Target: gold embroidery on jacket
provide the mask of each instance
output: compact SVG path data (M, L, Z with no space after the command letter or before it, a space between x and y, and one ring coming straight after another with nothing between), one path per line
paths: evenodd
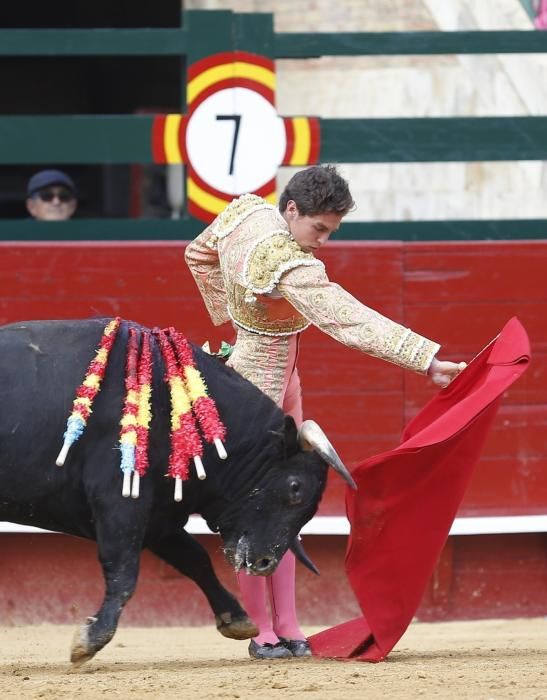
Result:
M233 321L240 327L258 334L280 336L296 334L311 325L289 302L282 297L273 298L265 295L254 296L253 301L249 303L248 290L244 287L235 283L228 291L228 310Z
M262 209L271 208L275 208L259 196L252 194L246 194L234 200L221 212L212 226L212 234L207 243L207 246L213 249L217 247L218 241L231 233L249 216L253 213Z
M244 283L248 289L257 294L263 294L272 292L284 273L299 266L317 265L322 267L323 263L315 258L312 254L304 252L288 231L276 231L257 241L250 250L244 265L243 274Z
M330 282L324 270L312 267L300 267L286 274L278 286L278 291L309 321L326 333L345 345L411 370L425 374L440 345L391 320L374 310L365 306L344 289L335 283Z
M284 273L299 266L324 265L312 255L304 252L292 237L288 231L278 229L259 236L246 251L241 272L241 284L235 283L227 288L229 313L236 324L249 331L264 335L290 335L304 330L310 323L289 302L280 295L276 295L275 288ZM257 229L263 224L259 222Z

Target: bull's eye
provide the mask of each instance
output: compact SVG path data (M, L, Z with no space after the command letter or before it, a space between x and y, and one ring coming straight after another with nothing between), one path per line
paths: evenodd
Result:
M289 482L289 501L291 505L296 505L302 503L302 490L300 481L296 478L292 478Z

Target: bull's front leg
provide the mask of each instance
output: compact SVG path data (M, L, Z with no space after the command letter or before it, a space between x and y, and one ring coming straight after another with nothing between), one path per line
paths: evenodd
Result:
M139 519L123 519L119 517L120 513L115 514L111 511L108 515L97 519L97 540L99 559L102 566L105 583L105 596L98 612L93 616L88 618L85 624L76 631L71 648L71 661L76 665L80 665L90 659L111 640L116 630L121 613L125 605L134 593L138 577L143 536L143 526L139 525Z
M172 566L181 573L194 581L201 589L206 597L215 616L216 626L220 633L226 637L239 640L251 638L258 634L258 629L248 616L234 596L222 586L214 570L208 553L188 532L182 531L165 536L159 540L147 543L148 548L155 554Z

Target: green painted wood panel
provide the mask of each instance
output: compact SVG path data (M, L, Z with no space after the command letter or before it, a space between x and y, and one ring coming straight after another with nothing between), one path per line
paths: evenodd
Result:
M186 12L186 28L176 29L0 29L0 55L183 55L193 48L203 55L229 49L224 37L249 50L280 58L309 58L323 56L378 55L434 55L457 54L530 53L547 52L547 35L543 32L519 30L515 31L408 32L318 33L276 33L266 40L271 19L269 15L237 15L228 11L212 12ZM192 28L192 37L187 31ZM234 30L232 38L232 21Z
M432 55L465 54L526 53L547 53L547 33L534 31L532 25L530 30L491 31L380 32L344 33L276 33L274 44L274 54L276 58L310 58L324 56L385 55Z
M2 29L0 33L0 55L7 56L80 55L185 55L188 50L188 37L185 29L32 29Z
M274 58L274 42L273 15L264 13L243 13L243 14L233 14L233 32L234 48L247 51L272 58Z
M476 118L322 119L320 161L344 163L377 162L506 161L547 160L547 117L480 117ZM146 115L110 116L0 117L0 164L77 163L149 163L152 159L150 143L153 116Z
M188 55L192 62L213 54L238 48L270 56L273 48L273 22L272 15L261 13L236 14L231 11L191 11L183 13L183 27L179 29L0 29L0 56L80 55Z
M148 115L114 116L97 116L0 117L0 164L47 164L53 162L61 164L148 163L152 162L151 142L151 133L153 117Z
M76 219L64 222L37 222L33 220L0 220L0 241L73 241L86 240L90 241L121 240L191 240L205 227L204 223L190 217L177 220L163 219ZM344 222L333 240L385 240L418 241L508 240L547 239L547 219L528 220L468 220L434 221Z
M76 219L59 222L39 222L32 219L18 220L0 220L0 241L85 241L148 240L152 241L163 240L191 240L205 228L206 224L191 217L185 217L177 220L165 219Z
M502 220L463 220L398 221L366 222L347 222L342 224L340 232L335 235L335 240L389 240L412 241L442 241L487 240L527 240L547 239L547 219Z
M230 11L215 11L198 10L183 12L183 21L188 37L188 65L211 55L234 50L233 39L233 28L234 14Z
M498 117L442 118L333 119L321 120L321 142L320 159L324 162L441 162L541 160L547 159L547 117Z

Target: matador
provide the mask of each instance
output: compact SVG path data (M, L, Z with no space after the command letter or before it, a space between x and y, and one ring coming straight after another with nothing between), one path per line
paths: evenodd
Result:
M237 331L237 339L228 364L269 396L301 425L302 419L301 391L296 364L299 334L311 324L347 346L422 374L430 372L439 344L420 335L364 305L339 285L329 280L324 264L312 252L324 243L353 204L347 184L332 166L315 166L296 174L286 188L277 208L254 194L246 194L234 200L186 249L186 261L198 286L213 323L217 326L231 320ZM294 607L294 556L289 551L268 581L272 616L271 622L266 609L265 578L239 574L239 583L244 605L261 632L252 642L248 652L257 659L309 655L309 647L297 622ZM442 386L458 371L456 364L436 361Z

